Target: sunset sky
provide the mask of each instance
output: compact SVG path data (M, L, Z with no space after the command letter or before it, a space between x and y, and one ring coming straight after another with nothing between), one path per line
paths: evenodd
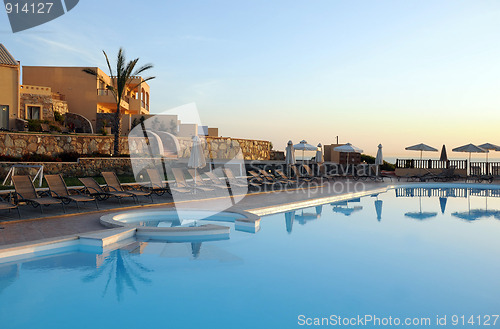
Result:
M195 101L204 124L218 128L222 136L271 140L276 149L284 149L289 138L295 143L305 138L311 144L331 144L339 136L340 142L350 142L375 156L379 142L383 144L385 156L417 156L403 147L423 142L438 148L445 144L448 149L468 143L500 143L500 1L334 1L330 0L296 1L110 1L82 0L72 11L54 21L24 32L12 34L5 11L0 11L0 40L22 65L95 66L106 68L102 50L114 57L120 45L126 49L128 57L140 57L142 63L151 62L156 66L150 73L158 77L150 83L152 111L157 113Z

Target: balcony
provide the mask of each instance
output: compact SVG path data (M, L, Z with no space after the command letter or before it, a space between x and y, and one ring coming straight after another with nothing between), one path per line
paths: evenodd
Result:
M98 103L111 105L109 104L116 104L116 100L115 97L111 91L106 89L97 89L97 95L98 95L97 99ZM123 109L128 110L129 110L130 104L129 106L130 100L131 99L127 96L123 96L122 99L121 104L120 104Z

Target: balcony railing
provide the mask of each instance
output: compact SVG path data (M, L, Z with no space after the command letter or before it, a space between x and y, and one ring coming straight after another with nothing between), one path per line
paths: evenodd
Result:
M406 168L429 169L444 169L454 167L457 169L467 169L467 160L451 160L445 161L435 160L405 159L396 159L396 168Z
M469 167L468 164L468 160L450 160L446 161L434 160L405 159L396 159L396 168L407 169L411 168L422 169L444 169L448 168L463 169L467 170L467 175L487 175L500 176L500 162L471 162Z

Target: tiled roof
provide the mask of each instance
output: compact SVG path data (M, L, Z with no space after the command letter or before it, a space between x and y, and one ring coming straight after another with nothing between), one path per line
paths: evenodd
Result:
M3 65L9 65L18 66L19 64L14 58L3 45L4 44L0 44L0 64Z

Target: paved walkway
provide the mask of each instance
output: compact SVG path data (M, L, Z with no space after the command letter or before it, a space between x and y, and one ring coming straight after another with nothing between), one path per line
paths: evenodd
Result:
M115 200L109 200L99 203L100 210L96 210L95 206L92 202L82 206L82 212L78 213L76 207L72 205L66 207L69 214L61 215L62 209L58 206L45 207L43 217L38 209L34 209L29 206L21 206L21 213L24 219L19 220L13 211L8 217L6 211L0 219L0 245L5 245L76 234L106 229L99 220L103 214L119 211L125 211L129 209L152 209L171 208L175 207L172 199L165 196L159 197L154 196L154 204L143 198L140 205L136 205L132 200L123 200L122 204ZM355 192L374 190L394 184L390 182L356 182L348 180L333 182L328 182L319 187L309 188L289 189L285 191L266 192L249 194L232 207L239 210L249 210L280 205L302 201L339 195ZM228 198L208 199L200 199L198 195L184 202L191 208L203 209L218 202L227 202Z

